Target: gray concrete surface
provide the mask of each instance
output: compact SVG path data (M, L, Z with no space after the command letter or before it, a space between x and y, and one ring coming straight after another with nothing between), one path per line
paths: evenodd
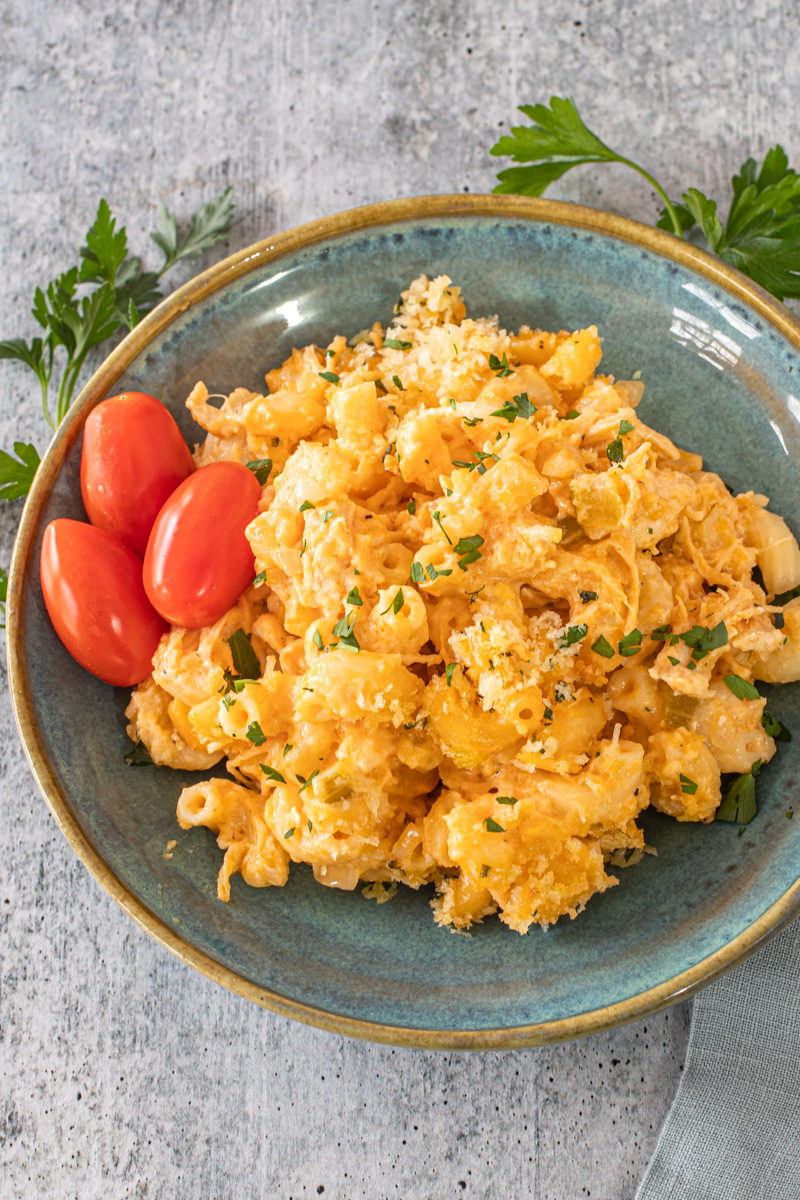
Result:
M692 183L719 193L742 158L780 140L800 163L800 18L786 0L646 0L420 1L415 1L123 0L102 6L92 0L1 0L0 16L0 335L32 334L29 300L34 286L70 262L102 194L127 224L133 248L148 253L145 235L162 198L181 214L232 182L240 209L231 248L325 213L397 195L491 189L497 164L485 153L520 104L570 92L605 140L650 165L674 193ZM7 698L1 698L3 854L0 864L0 1197L212 1199L238 1196L340 1200L469 1200L631 1200L675 1091L687 1043L690 1005L580 1043L516 1053L436 1055L354 1043L275 1018L222 991L174 961L128 921L85 872L56 830L24 764ZM551 194L653 220L657 206L645 183L620 169L586 169L566 179ZM0 447L21 436L46 441L35 391L23 369L0 365ZM0 561L6 562L20 506L0 510Z

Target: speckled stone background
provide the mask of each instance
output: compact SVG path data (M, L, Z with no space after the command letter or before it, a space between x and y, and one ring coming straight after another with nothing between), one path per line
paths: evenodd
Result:
M718 194L742 159L781 139L795 165L800 161L800 15L788 0L641 0L504 0L298 0L121 0L102 6L91 0L0 0L0 336L32 335L29 301L34 287L71 263L101 195L127 224L132 248L148 256L147 232L162 198L182 216L229 183L235 184L239 213L230 248L338 209L401 195L491 189L498 164L486 152L520 104L571 93L604 140L650 166L674 194L692 183ZM631 1200L676 1089L688 1039L690 1004L618 1031L561 1047L477 1056L423 1053L356 1043L290 1023L226 993L171 959L123 916L74 858L38 796L18 744L8 698L1 698L3 853L0 859L0 1196L220 1200L239 1195L280 1200L322 1196L327 1200L524 1200ZM583 168L550 193L652 221L657 205L645 183L620 168ZM0 365L0 447L20 437L46 441L35 388L23 369ZM0 509L0 561L6 563L20 506Z

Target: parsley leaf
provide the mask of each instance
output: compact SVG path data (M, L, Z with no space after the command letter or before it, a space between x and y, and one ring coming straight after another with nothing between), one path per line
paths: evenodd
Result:
M522 393L505 402L501 409L493 411L490 415L502 417L513 424L517 418L529 418L537 411L526 393Z
M451 539L444 528L441 516L438 511L434 511L431 518L438 524L448 543L452 546L453 544Z
M229 186L220 196L204 204L192 214L189 231L181 242L178 236L176 217L162 204L159 210L155 230L149 235L165 256L159 274L163 274L178 262L184 259L198 256L226 239L232 225L234 213L233 188Z
M638 629L634 629L619 641L618 646L618 652L623 657L629 657L638 653L643 639L643 635Z
M131 751L124 756L125 763L129 766L152 766L156 765L143 742L139 739Z
M513 806L518 802L517 798L510 796L495 796L495 802L502 805Z
M255 475L259 483L262 487L266 484L272 469L273 464L271 459L268 457L262 459L249 461L246 465L249 470Z
M383 343L383 347L386 348L405 351L411 349L413 343L393 338L384 338Z
M260 725L257 721L252 721L248 726L245 735L246 739L256 746L260 746L265 743L266 738Z
M756 760L753 764L750 771L739 776L729 788L722 803L717 810L715 820L734 822L743 826L749 823L756 814L757 808L755 793L755 778L761 770L762 760Z
M484 539L479 535L474 535L467 537L463 537L459 539L454 548L456 554L466 554L477 549L484 543Z
M788 729L782 725L782 723L772 716L768 711L764 710L762 714L762 725L768 736L780 741L792 741L792 736Z
M414 561L411 566L410 578L413 583L425 583L425 574L424 569L421 563Z
M752 700L761 699L760 694L755 686L734 673L724 676L724 682L730 691L740 700Z
M354 586L348 593L346 599L346 603L353 606L363 606L363 601L360 595L358 586Z
M396 387L400 391L404 391L405 389L401 380L398 375L392 375L392 381Z
M412 516L416 514L416 502L413 498L407 502L407 512Z
M445 665L445 675L448 687L450 687L452 683L452 676L457 665L456 661Z
M618 464L624 462L624 447L620 436L619 435L607 445L606 450L607 457L611 463Z
M614 657L615 651L602 634L594 642L591 647L594 652L605 658L609 659Z
M598 599L598 593L591 590L580 590L579 594L581 601L585 604L587 604Z
M404 605L404 598L402 589L400 587L387 608L382 611L380 615L384 615L391 610L396 615L401 611Z
M332 371L317 372L321 378L327 382L334 385L338 385L340 381L340 376Z
M505 829L491 817L487 817L484 821L485 829L489 832L505 832Z
M508 362L506 353L504 353L502 359L498 359L495 354L489 354L489 366L492 371L497 373L497 378L504 378L508 377L514 373Z
M569 626L559 639L558 644L558 648L565 648L576 644L582 641L586 636L588 632L588 626L584 624Z
M262 671L258 658L252 647L250 636L239 627L230 637L226 639L231 651L234 669L238 677L256 680L261 677Z
M681 789L682 793L690 795L696 794L698 787L697 783L687 776L680 773L679 778L681 785Z
M40 462L39 454L33 444L21 442L14 442L15 458L4 451L0 451L0 498L10 501L27 495Z
M285 784L285 779L282 774L272 767L261 763L260 768L261 770L269 780L279 783Z

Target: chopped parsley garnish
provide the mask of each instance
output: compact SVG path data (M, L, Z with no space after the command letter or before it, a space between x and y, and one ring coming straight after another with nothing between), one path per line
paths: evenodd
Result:
M417 583L425 583L425 574L424 569L421 563L414 561L411 567L410 577L412 582Z
M581 601L585 604L589 603L598 599L598 592L587 590L580 590L579 594Z
M316 629L313 635L312 641L315 646L321 651L324 649L324 645L321 634L319 629Z
M237 676L241 678L257 680L262 675L261 667L257 656L252 648L250 636L239 627L226 641L231 651L234 670Z
M498 359L495 354L490 354L489 359L489 366L492 371L497 373L497 378L505 378L514 373L508 362L506 353L504 353L502 359Z
M403 391L405 390L404 386L399 376L395 374L392 377L392 381L398 390Z
M299 509L300 513L317 508L314 504L308 500L304 500Z
M416 502L413 498L407 502L407 512L411 515L416 515Z
M339 638L336 648L342 648L355 653L360 652L360 646L353 632L353 628L358 614L350 613L338 621L333 630L333 635Z
M741 676L726 676L723 681L726 685L729 691L732 691L737 700L760 700L758 688L753 688L752 683L747 683L747 679L742 679Z
M727 629L723 621L712 629L702 626L694 625L690 631L677 635L672 635L670 640L673 645L679 639L692 648L692 659L696 662L702 660L712 651L720 648L728 643Z
M452 546L453 544L451 539L444 528L439 510L433 512L432 519L438 524L448 543Z
M266 484L273 466L273 461L268 457L251 461L246 464L247 468L254 474L257 480L262 487Z
M246 739L256 746L260 746L264 744L266 738L258 722L253 720L248 726L245 735Z
M307 827L310 834L311 833L313 832L313 828L312 823L310 819L308 819L307 823Z
M264 764L260 764L260 769L268 779L277 783L284 784L286 783L284 776L278 771L272 767ZM286 751L284 749L284 756Z
M340 381L339 375L331 371L324 371L322 372L318 372L319 376L327 382L331 384L338 385Z
M577 418L581 415L578 410L572 409L565 417L566 420L573 420Z
M668 655L668 659L670 663L674 666L680 665L680 660L674 656Z
M307 539L303 538L303 539L299 556L302 558L306 552L307 548Z
M467 570L468 566L475 562L483 556L480 551L476 549L473 549L457 560L457 564L459 568L465 571Z
M643 635L638 629L634 629L618 642L618 648L619 654L623 657L629 657L638 653L643 639Z
M609 461L615 464L621 464L624 460L624 447L620 436L618 436L607 445L606 450L607 457Z
M484 821L485 829L489 832L505 832L505 829L491 817L487 817Z
M288 839L294 835L296 827L292 827L286 831L283 838Z
M464 417L463 420L465 425L469 427L473 427L484 420L482 417L470 417L472 418Z
M502 805L513 806L518 802L517 798L510 796L495 796L495 802Z
M698 789L697 783L687 776L681 773L679 777L682 793L689 795L694 795Z
M602 634L593 643L591 648L594 652L605 658L609 659L614 657L615 651Z
M383 394L387 394L387 389L382 380L379 378L374 381L377 390Z
M293 744L287 742L285 745L282 753L285 758L289 752L293 749Z
M358 586L354 586L348 593L346 599L346 603L353 606L363 606L363 601L360 595Z
M778 606L782 606L788 603L792 600L800 596L800 584L798 586L788 591L775 596L771 604Z
M132 750L124 756L124 762L129 766L145 766L156 765L146 747L142 741L138 740Z
M445 675L448 687L451 687L453 673L458 663L453 662L445 665Z
M505 418L508 422L513 424L517 418L530 418L537 410L529 399L527 393L522 393L505 402L501 409L492 412L491 415Z
M543 719L547 722L552 722L553 718L553 713L552 709L548 706L546 706L543 715Z
M319 774L319 770L315 769L308 777L307 779L303 779L300 775L296 777L301 782L301 786L299 790L301 794L309 787L315 777Z
M434 563L428 563L425 569L428 579L432 582L440 576L448 576L452 574L452 569L437 570L433 564Z
M325 510L323 514L323 524L326 524L333 518L335 514L334 510Z
M757 808L755 793L755 778L761 770L762 760L758 759L754 762L749 772L741 775L736 779L728 790L722 803L716 813L716 820L734 822L744 826L748 824L756 814Z
M401 350L405 351L411 349L413 343L393 338L384 338L382 347L397 350Z
M738 699L751 701L752 700L760 699L760 694L755 686L734 673L724 676L724 682L728 688Z
M395 616L402 610L404 603L404 597L402 589L398 587L398 590L390 604L382 611L380 615L384 615L391 610Z
M330 358L335 357L335 353L337 353L332 348L328 348L326 351L326 358Z
M481 587L472 592L465 593L470 597L470 604L475 603L479 594L484 590L486 585L482 585Z
M588 632L588 626L584 623L567 627L566 631L560 638L558 644L558 648L565 648L576 644L582 641L586 636Z
M666 642L670 634L670 624L665 624L653 629L649 635L652 640Z
M484 539L479 535L474 535L467 537L461 537L454 547L456 554L465 554L474 550L483 545Z
M256 587L260 586L266 582L266 571L262 571L256 575L251 584L251 586Z
M475 450L473 453L476 461L472 462L461 460L452 460L452 466L471 471L476 469L481 476L486 473L487 469L485 462L488 458L499 462L499 456L492 453Z
M792 736L788 729L782 725L782 723L772 716L766 709L762 714L761 722L763 727L768 735L776 740L787 741L792 741Z
M259 682L255 679L238 678L233 681L233 689L236 694L240 694L244 690L245 686Z
M634 430L635 426L629 422L625 419L623 419L620 424L618 432L619 435L624 435Z

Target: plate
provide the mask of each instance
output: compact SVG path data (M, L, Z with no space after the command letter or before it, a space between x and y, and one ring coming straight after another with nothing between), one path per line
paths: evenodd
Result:
M759 814L740 837L735 825L686 826L651 811L644 816L646 839L659 853L620 873L621 885L593 898L580 918L520 937L492 919L464 938L434 926L427 893L404 890L380 908L360 896L315 885L309 867L293 866L285 889L252 890L235 877L229 906L215 899L221 854L208 830L179 830L174 805L190 774L124 765L126 691L106 687L79 668L57 641L44 609L36 566L44 524L58 515L84 519L79 483L80 436L88 412L107 394L144 390L164 400L191 441L199 435L182 404L199 377L216 393L241 385L260 391L265 371L280 364L292 349L389 319L397 293L420 273L447 273L462 288L471 315L497 314L508 329L525 322L551 330L596 324L605 340L603 369L625 379L640 371L646 387L641 409L644 420L695 451L736 490L761 490L800 532L800 325L783 306L722 262L660 231L577 206L513 197L440 196L386 203L338 215L261 242L222 262L170 296L118 346L88 383L48 451L24 510L12 563L7 635L10 681L20 733L36 779L60 827L87 867L127 913L170 951L217 982L277 1012L345 1034L423 1047L500 1048L567 1039L630 1020L686 997L752 952L800 910L800 820L783 815L797 800L800 751L800 684L778 688L769 708L797 734L758 777Z

